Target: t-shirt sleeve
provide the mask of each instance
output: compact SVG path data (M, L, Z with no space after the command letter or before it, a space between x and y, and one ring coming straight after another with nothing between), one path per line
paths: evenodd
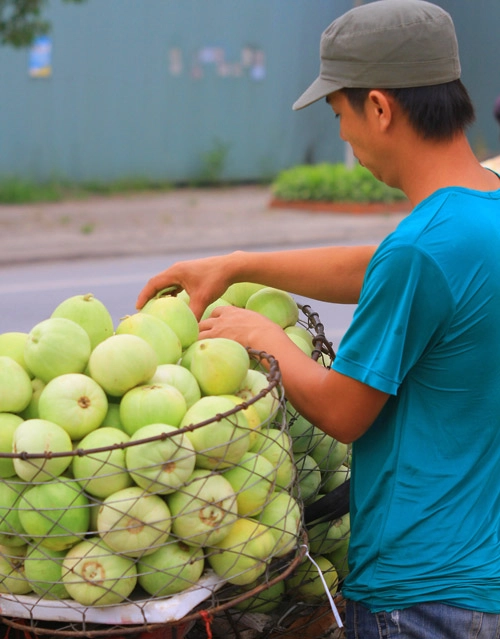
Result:
M337 371L384 392L395 395L402 381L412 367L426 351L439 341L451 321L454 310L454 302L443 272L429 255L415 246L381 247L373 257L367 270L359 302L351 324L340 343L332 368Z

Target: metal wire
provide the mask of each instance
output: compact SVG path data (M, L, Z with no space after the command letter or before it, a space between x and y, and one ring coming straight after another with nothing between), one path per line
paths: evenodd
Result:
M195 624L204 624L223 615L232 622L237 633L241 614L236 615L237 606L265 595L270 589L291 577L303 563L309 542L304 520L304 503L298 486L300 474L309 472L303 459L313 451L312 442L316 442L318 448L324 436L317 433L311 424L311 433L306 433L310 446L297 455L282 444L280 462L289 458L295 472L283 487L285 492L296 498L300 511L300 523L292 543L284 534L281 540L288 552L265 563L265 571L252 583L243 587L228 581L208 588L202 601L177 621L152 622L144 610L151 601L167 600L175 595L152 594L137 584L118 606L127 605L139 611L140 621L107 623L96 622L90 613L94 607L77 606L80 617L76 620L64 612L65 601L70 607L75 601L52 589L66 585L60 579L47 577L36 594L18 595L14 592L0 593L1 621L7 626L23 633L23 637L38 636L88 638L133 636L139 639L181 638ZM104 499L89 492L93 477L75 479L71 477L61 478L55 473L46 481L30 481L30 490L60 482L65 483L70 497L65 509L49 503L41 510L37 500L33 501L23 482L0 480L0 491L8 495L0 504L0 544L6 541L10 544L6 559L23 564L23 553L11 544L16 540L26 542L26 552L44 551L47 563L54 561L58 551L65 555L67 543L71 548L75 538L88 542L96 539L102 532L102 510ZM277 444L270 434L278 432L290 437L290 429L300 417L288 403L284 394L278 362L268 353L249 350L249 354L255 365L263 364L268 385L253 397L204 421L135 441L118 442L109 446L87 449L75 446L74 450L62 453L1 453L0 458L18 458L35 466L65 457L73 464L77 459L94 460L102 479L112 481L123 469L114 456L117 452L124 454L139 446L158 446L215 425L231 424L234 429L240 428L239 415L272 393L276 398L278 409L268 423L260 425L268 448ZM135 567L136 578L145 583L156 567L155 553L174 547L178 542L164 513L147 521L150 536L121 558ZM326 339L323 325L318 315L308 305L300 306L301 316L298 322L311 333L313 347L312 358L325 366L331 366L335 356L333 345ZM109 500L103 513L111 520L108 539L135 528L124 520L131 517L133 498ZM304 610L291 596L285 596L280 603L280 621L268 627L262 636L280 633L285 619L294 619L298 610ZM25 518L37 511L45 525L45 532L29 536L12 514L19 506L20 499ZM145 464L135 467L135 473L144 480L143 495L169 503L168 495L163 494L157 481L149 476L149 467ZM26 577L15 567L0 573L0 583L21 584ZM62 606L52 618L41 617L37 610L37 604L51 605L49 597ZM251 484L242 485L236 496L260 481L276 482L269 471L256 472ZM5 614L2 598L8 597L21 603L22 614ZM209 544L204 550L205 565L221 551ZM172 580L163 583L167 590L184 561L179 559L178 564L171 566ZM222 464L211 469L212 476L223 477L227 466ZM113 584L107 582L102 589L103 602L113 590ZM193 497L185 482L178 487L177 493ZM50 536L55 547L64 546L64 551L46 547L43 542ZM88 526L75 526L79 516L88 522ZM106 552L101 549L93 559L105 558ZM179 462L189 457L188 450L178 457ZM183 514L192 515L196 509L185 509ZM203 451L208 458L213 444ZM292 511L285 511L282 518L284 522ZM279 531L282 525L279 520L273 528ZM226 515L230 507L226 505L221 515ZM259 515L256 511L252 516L258 523ZM264 505L272 501L270 494Z

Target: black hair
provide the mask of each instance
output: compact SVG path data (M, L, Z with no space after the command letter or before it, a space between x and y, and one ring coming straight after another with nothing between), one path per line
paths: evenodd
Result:
M475 110L467 90L459 79L451 82L430 86L395 89L384 89L382 90L393 96L406 114L410 123L418 133L426 139L440 141L449 140L457 133L462 132L475 121ZM370 89L360 88L343 88L342 90L352 107L361 112Z

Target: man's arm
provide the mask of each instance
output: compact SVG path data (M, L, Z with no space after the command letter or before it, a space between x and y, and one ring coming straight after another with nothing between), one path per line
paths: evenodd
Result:
M274 340L274 351L271 351L278 361L287 398L296 410L313 424L329 435L344 443L350 443L360 437L372 424L382 409L390 395L375 389L363 383L339 373L333 369L327 368L308 357L289 349L285 343L281 349Z
M300 249L267 253L236 253L234 265L239 281L254 281L285 290L292 293L323 301L337 303L357 303L366 269L377 246L335 246L307 249Z
M357 303L367 266L377 246L341 246L256 253L239 251L225 255L177 263L151 278L139 294L137 305L139 309L151 298L164 288L173 285L186 290L190 296L190 306L199 319L208 305L223 294L229 285L238 282L253 282L282 289L292 293L313 299L336 303Z

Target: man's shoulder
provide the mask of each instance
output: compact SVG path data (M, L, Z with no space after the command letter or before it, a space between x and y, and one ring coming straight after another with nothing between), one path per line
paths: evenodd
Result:
M481 210L483 204L480 192L451 187L441 189L435 192L416 206L408 216L403 219L392 233L386 238L387 244L393 247L398 244L405 245L413 245L422 247L427 244L434 245L442 240L448 244L451 236L462 236L466 239L467 234L471 232L471 227L465 224L468 218ZM486 197L483 205L487 205L488 200Z

